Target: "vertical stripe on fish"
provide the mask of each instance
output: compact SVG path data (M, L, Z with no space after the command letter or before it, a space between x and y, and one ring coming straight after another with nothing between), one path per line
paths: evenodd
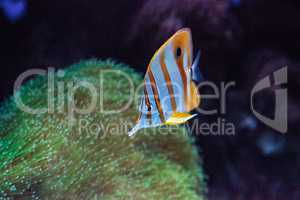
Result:
M168 71L167 67L165 63L165 55L163 51L160 56L160 64L165 80L168 90L169 94L172 107L172 111L175 112L176 112L177 108L174 94L173 85L171 80L170 75Z
M149 97L146 86L146 80L144 83L144 90L145 100L147 108L147 115L146 113L147 117L147 121L151 124L152 124L152 117L151 104L149 98Z
M148 75L149 77L152 90L155 100L156 105L159 113L159 115L161 122L165 122L165 118L164 115L160 101L157 88L156 82L152 71L150 67L148 70Z
M173 51L176 59L176 63L180 73L182 79L183 85L183 93L184 105L187 105L188 98L187 93L187 79L186 72L183 65L183 61L182 56L183 58L182 53L180 56L176 55L176 51L177 53L178 49L182 49L181 48L177 42L175 41L173 45Z

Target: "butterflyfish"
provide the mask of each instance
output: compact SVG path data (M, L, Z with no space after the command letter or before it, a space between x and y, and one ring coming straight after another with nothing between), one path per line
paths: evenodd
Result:
M195 83L201 82L202 78L198 64L200 57L199 53L193 62L193 49L191 31L187 27L178 31L159 48L156 52L148 65L144 80L143 94L141 98L141 102L139 108L139 115L136 125L128 132L129 136L133 135L139 130L145 128L155 127L163 125L174 125L183 124L192 118L197 114L190 114L191 111L199 106L200 102L200 95Z

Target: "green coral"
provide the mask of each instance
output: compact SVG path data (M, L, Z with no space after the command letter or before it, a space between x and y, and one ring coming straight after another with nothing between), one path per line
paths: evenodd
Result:
M159 129L151 129L142 131L132 138L127 137L127 128L124 124L132 125L137 113L136 108L133 104L123 112L116 114L104 114L99 111L102 102L103 108L118 108L126 103L131 95L128 91L129 83L124 77L115 73L107 73L103 82L104 98L97 103L97 107L93 112L83 115L77 114L69 115L68 104L68 95L61 96L57 91L53 91L55 105L60 105L60 112L32 114L21 111L16 105L12 98L3 103L0 109L0 199L102 199L106 200L119 199L143 199L147 200L158 199L186 200L203 199L203 193L204 186L202 172L198 162L199 159L190 139L183 128L177 128L170 131L160 129L161 134L155 134ZM142 81L141 76L126 66L109 61L88 60L75 65L55 74L60 75L55 82L55 89L60 82L66 84L84 81L93 84L99 92L99 75L103 70L116 69L130 75L133 85L138 86ZM32 108L40 108L48 106L47 76L41 76L27 82L18 93L24 103ZM75 105L80 108L86 108L91 101L91 94L85 88L79 88L74 95ZM63 94L68 93L68 87L62 88ZM70 121L70 116L74 119Z

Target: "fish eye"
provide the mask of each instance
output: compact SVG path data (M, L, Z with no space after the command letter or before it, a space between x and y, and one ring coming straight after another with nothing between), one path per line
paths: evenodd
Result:
M182 52L181 48L179 46L176 50L176 57L179 58L181 56Z

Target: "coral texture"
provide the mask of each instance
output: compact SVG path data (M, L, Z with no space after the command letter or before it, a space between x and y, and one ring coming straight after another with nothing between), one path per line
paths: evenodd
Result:
M74 113L72 122L70 127L70 113L68 109L68 103L70 95L66 86L62 95L53 90L55 106L62 105L59 113L56 106L54 113L32 114L21 111L16 105L12 98L1 105L0 113L0 199L102 199L106 200L115 199L159 199L198 200L203 198L204 185L202 172L199 163L199 159L190 139L183 127L169 131L154 129L145 131L132 138L127 137L127 128L123 125L127 122L132 123L137 111L133 105L120 114L104 114L99 111L100 102L94 111L84 115ZM119 70L123 73L130 75L134 86L140 85L142 77L126 66L109 61L88 60L55 73L56 80L54 89L57 89L58 85L82 82L89 82L100 92L99 74L104 70L111 69ZM115 73L107 73L103 78L103 104L105 109L116 108L128 101L130 95L128 91L129 84L124 77ZM33 108L39 108L48 106L48 98L47 76L40 76L29 81L20 89L18 93L25 104ZM91 100L91 95L87 89L80 87L73 95L75 105L79 108L85 108ZM165 134L153 134L159 131Z

